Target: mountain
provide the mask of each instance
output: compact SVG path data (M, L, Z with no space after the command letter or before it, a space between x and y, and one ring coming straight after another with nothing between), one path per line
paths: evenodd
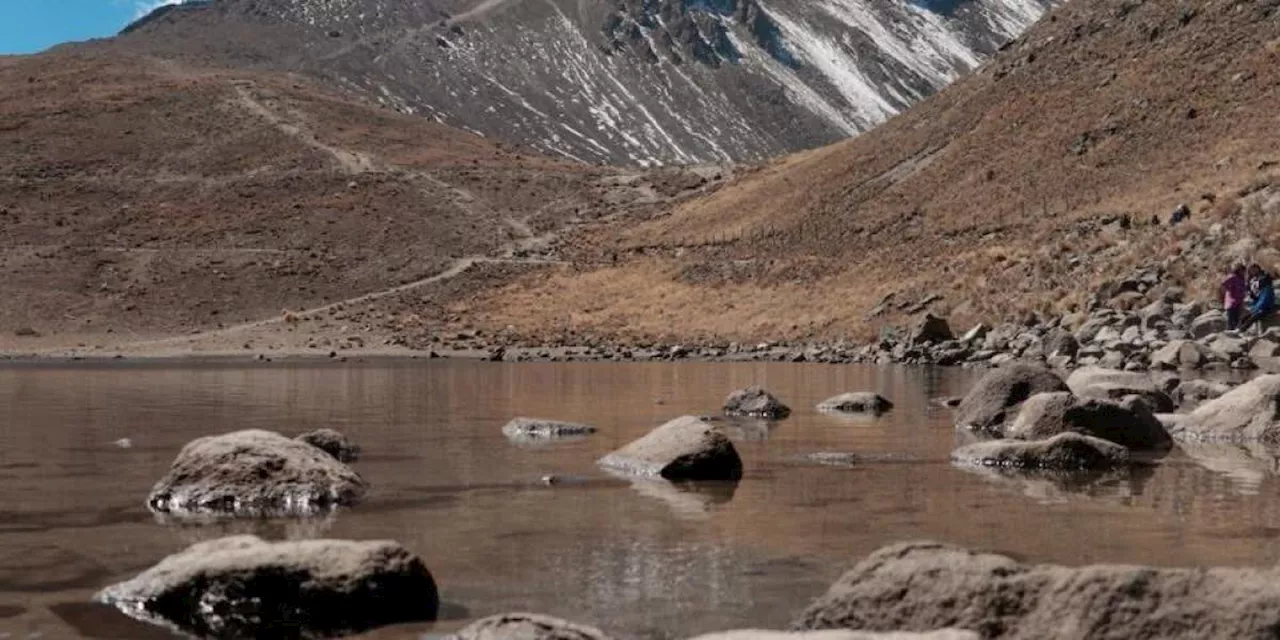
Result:
M880 325L908 322L908 311L925 307L951 315L954 325L1083 310L1108 281L1121 282L1138 267L1159 269L1190 298L1212 301L1215 281L1227 261L1254 258L1280 268L1280 135L1275 108L1280 102L1280 4L1273 0L1210 0L1193 4L1131 0L1073 0L1046 18L977 71L882 126L855 139L782 159L708 196L682 204L647 222L594 231L590 240L600 253L619 257L598 268L518 281L473 306L478 315L538 337L573 331L646 338L744 340L872 335ZM1193 209L1192 222L1172 229L1161 223L1181 203ZM558 305L530 314L529 302L554 291Z
M394 109L521 145L535 151L587 163L647 166L757 160L833 142L872 128L969 72L1061 0L525 0L208 0L163 8L125 30L118 44L140 52L201 63L302 73Z
M24 348L47 344L69 346L173 336L261 322L310 309L334 332L346 325L330 318L351 298L366 303L400 295L437 310L441 290L481 288L492 279L555 260L558 233L601 217L624 215L714 187L722 181L681 170L646 173L599 168L518 152L467 132L349 99L300 78L265 72L206 69L95 47L70 47L35 57L0 57L0 263L6 275L0 283L0 343ZM386 316L381 321L401 329L423 323L422 318Z

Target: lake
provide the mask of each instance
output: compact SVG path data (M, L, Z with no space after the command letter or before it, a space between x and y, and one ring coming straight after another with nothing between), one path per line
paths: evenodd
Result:
M133 575L197 541L245 531L271 538L310 537L398 540L423 558L440 587L444 621L379 629L370 638L412 638L456 629L475 617L515 610L542 612L598 626L620 638L684 638L701 632L748 627L783 627L845 570L879 545L911 539L931 539L1004 552L1024 559L1073 565L1103 562L1167 565L1273 565L1280 559L1280 507L1271 452L1238 447L1196 448L1172 456L1155 468L1098 477L1014 478L954 468L947 457L958 441L948 412L929 399L962 394L979 374L966 370L770 363L494 363L443 360L348 363L15 365L0 370L0 638L129 638L170 636L89 601L95 590ZM163 522L145 509L144 498L183 444L199 436L253 427L293 434L320 427L339 428L363 446L364 456L354 466L372 485L365 503L312 520L233 520L196 525ZM672 417L716 413L730 390L761 383L794 409L792 417L775 423L740 421L728 427L746 467L743 481L688 489L653 481L627 482L598 470L593 461ZM516 415L585 422L601 429L588 439L534 447L513 445L500 431ZM880 391L898 406L878 419L846 420L815 412L816 402L855 389ZM819 451L856 452L864 461L849 467L821 466L802 457ZM541 479L552 473L562 481L547 486Z

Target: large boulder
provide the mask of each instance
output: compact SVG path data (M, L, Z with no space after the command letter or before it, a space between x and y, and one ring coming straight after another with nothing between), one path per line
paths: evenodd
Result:
M445 636L445 640L609 640L609 636L599 629L540 614L526 613L505 613L487 617L476 621L455 633Z
M116 607L132 617L175 628L197 637L261 637L267 629L285 630L298 637L328 637L394 623L436 619L439 598L433 578L421 560L397 543L386 541L359 542L336 540L269 542L247 535L202 542L169 557L130 580L105 588L93 599Z
M795 629L926 630L950 627L977 631L984 636L1010 639L1073 638L1151 638L1196 640L1206 638L1273 638L1280 625L1280 568L1163 568L1099 565L1076 568L1022 563L1007 557L927 541L891 545L875 552L842 577L792 624Z
M961 466L996 467L1014 470L1037 471L1076 471L1113 469L1130 464L1129 450L1124 447L1102 439L1071 432L1065 432L1044 440L1029 441L1017 440L994 440L970 444L957 449L950 455L953 462Z
M1249 356L1254 359L1273 358L1280 356L1280 342L1267 338L1263 338L1256 341L1249 350Z
M1193 341L1187 340L1174 340L1152 353L1150 360L1152 368L1163 369L1196 369L1202 367L1210 361L1212 355L1207 348Z
M323 449L264 430L244 430L216 436L203 437L189 443L179 452L169 471L151 490L147 503L153 511L174 514L223 513L243 515L286 514L306 514L327 510L339 505L352 505L364 496L366 485L358 474Z
M1233 336L1229 334L1220 334L1209 339L1206 346L1212 351L1218 354L1220 359L1233 360L1243 357L1248 353L1252 344L1249 339Z
M661 425L639 439L600 459L598 465L627 475L658 476L671 480L736 480L742 477L742 462L731 441L720 429L698 417L685 416Z
M748 388L735 391L729 395L725 401L723 408L724 413L728 415L757 417L769 419L778 419L785 418L791 413L791 409L766 390L758 386L753 386Z
M893 408L893 403L881 395L871 392L851 392L829 398L818 404L816 408L822 412L845 413L867 413L878 414L886 412Z
M947 320L943 318L926 313L917 320L912 329L909 338L910 342L917 345L944 342L954 339L954 335Z
M596 427L583 424L523 417L516 417L503 426L502 433L509 439L520 442L584 437L596 433Z
M347 463L357 461L361 452L361 448L342 433L330 428L321 428L298 435L295 439L319 448L341 462Z
M1249 442L1280 443L1280 375L1267 375L1255 379L1232 390L1219 397L1200 406L1179 422L1173 433L1175 438L1196 441Z
M963 399L957 409L955 417L957 427L981 431L997 430L1016 414L1016 408L1034 394L1069 390L1064 381L1051 371L1041 366L1015 362L993 369L985 374Z
M1139 396L1149 403L1154 412L1172 412L1175 407L1172 398L1160 388L1152 378L1147 374L1096 367L1083 367L1071 373L1065 381L1071 392L1081 397L1088 398L1119 400L1128 396Z
M1222 332L1227 329L1225 316L1223 312L1217 311L1208 311L1195 318L1191 323L1189 330L1193 338L1198 339L1205 338L1213 334Z
M1166 450L1172 447L1172 438L1144 400L1131 396L1118 401L1074 397L1069 393L1058 392L1033 396L1024 403L1017 417L1005 432L1005 437L1026 440L1039 440L1070 432L1096 437L1136 450Z

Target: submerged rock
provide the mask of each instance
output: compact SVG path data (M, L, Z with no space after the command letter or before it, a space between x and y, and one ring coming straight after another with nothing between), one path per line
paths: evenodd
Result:
M593 434L597 431L595 427L583 424L521 417L516 417L502 427L502 432L507 438L518 441L545 440L564 438L579 438Z
M894 406L892 402L880 395L872 392L851 392L829 398L818 404L817 409L824 412L855 413L867 413L880 414L891 410Z
M723 408L724 414L736 416L745 416L775 419L785 418L791 413L791 409L766 390L757 386L739 390L730 394L725 401Z
M1280 569L1199 568L1181 569L1102 565L1075 568L1021 563L1009 557L930 542L913 542L881 548L843 576L792 624L797 629L927 630L947 627L979 631L985 637L1028 639L1073 637L1191 639L1214 638L1271 638L1280 626Z
M661 425L639 439L597 461L600 466L630 475L660 476L669 480L736 480L742 477L742 462L731 441L720 429L698 417L685 416Z
M130 580L106 588L93 597L97 601L115 606L130 616L204 637L260 637L268 629L286 630L295 637L327 637L399 622L434 620L439 602L435 582L423 562L396 542L382 541L313 540L272 543L247 534L199 543L169 557Z
M863 462L863 458L855 453L831 451L825 451L823 452L816 452L802 455L800 459L817 464L827 466L851 468Z
M1280 375L1267 375L1255 379L1232 390L1221 396L1202 405L1179 421L1173 433L1176 438L1197 441L1255 442L1280 443Z
M1026 401L1014 422L1005 431L1005 437L1027 440L1042 440L1062 433L1071 432L1103 439L1131 449L1146 450L1168 450L1172 445L1172 438L1144 401L1138 397L1130 396L1119 402L1089 398L1077 398L1068 393L1061 392L1036 395Z
M181 515L217 513L244 515L287 514L304 515L326 510L335 506L353 504L363 497L367 485L358 474L325 451L306 443L263 430L244 430L216 436L203 437L188 443L179 453L167 474L152 489L147 504L154 511Z
M1029 441L1017 440L996 440L971 444L956 449L951 456L952 462L962 465L996 467L1015 469L1055 471L1098 470L1120 467L1130 464L1129 450L1122 446L1099 438L1071 432L1065 432L1044 440Z
M982 377L959 404L955 417L957 427L981 431L997 430L1016 414L1014 410L1030 397L1038 393L1070 391L1062 379L1044 367L1023 363L1011 363L992 370Z
M598 629L545 615L529 613L504 613L481 619L450 635L445 636L445 640L609 640L609 636Z
M344 463L357 461L362 449L340 432L327 428L321 428L295 436L296 440L312 445L326 452L339 461Z

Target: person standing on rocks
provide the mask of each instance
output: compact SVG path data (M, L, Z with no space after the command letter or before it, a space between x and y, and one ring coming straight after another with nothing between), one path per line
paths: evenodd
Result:
M1276 301L1273 280L1269 273L1256 263L1252 263L1248 270L1249 308L1241 324L1241 330L1247 329L1254 324L1263 320L1274 312Z
M1244 266L1237 263L1232 266L1220 287L1223 305L1226 316L1226 329L1231 330L1239 329L1243 314L1247 289Z

